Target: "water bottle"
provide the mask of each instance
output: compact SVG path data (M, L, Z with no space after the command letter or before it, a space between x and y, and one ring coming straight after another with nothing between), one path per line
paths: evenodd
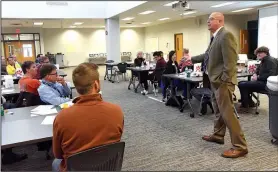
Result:
M27 106L27 102L25 98L24 98L22 103L23 107L26 107Z
M4 108L2 103L1 106L1 116L4 116Z

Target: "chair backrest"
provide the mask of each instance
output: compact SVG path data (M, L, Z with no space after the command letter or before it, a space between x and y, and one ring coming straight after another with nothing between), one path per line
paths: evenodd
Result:
M111 144L110 144L97 147L78 153L71 156L67 159L67 171L120 171L122 167L123 158L125 145L125 142L119 142Z
M159 68L155 70L154 75L154 80L160 82L163 74L165 70L165 68Z
M114 60L107 60L106 63L114 63Z
M40 95L36 95L32 93L26 92L21 91L18 98L16 102L16 106L17 108L22 107L34 106L39 105L44 105L45 103L41 101L40 97L38 96ZM25 102L23 101L25 98Z
M127 67L127 63L126 62L122 62L117 65L117 66L120 72L122 73L126 73Z

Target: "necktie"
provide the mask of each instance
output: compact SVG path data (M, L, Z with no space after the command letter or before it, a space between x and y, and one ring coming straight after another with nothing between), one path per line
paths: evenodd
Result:
M209 58L208 52L206 50L205 54L205 58L203 64L202 71L206 72L207 68L207 66ZM210 43L209 46L210 47L213 41L214 37L211 37Z

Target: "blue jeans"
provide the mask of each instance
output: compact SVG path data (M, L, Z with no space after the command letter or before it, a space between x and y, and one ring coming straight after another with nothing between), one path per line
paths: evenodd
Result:
M57 159L55 158L52 164L52 171L55 172L59 172L60 170L60 166L62 159Z

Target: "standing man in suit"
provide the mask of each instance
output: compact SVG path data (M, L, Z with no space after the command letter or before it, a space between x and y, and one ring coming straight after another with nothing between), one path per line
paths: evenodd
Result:
M198 63L203 62L205 71L208 75L214 95L213 101L214 103L214 108L216 115L217 119L214 125L214 131L212 135L202 137L203 140L220 144L224 144L224 139L226 128L227 127L230 133L233 148L227 150L222 153L222 156L226 158L236 158L244 156L248 153L247 144L238 119L235 115L234 111L234 107L232 95L235 89L235 85L237 85L237 71L236 67L237 61L237 54L236 49L237 47L235 38L231 32L227 31L224 27L224 14L217 12L213 12L209 17L208 22L208 28L213 35L209 46L205 53L197 56L192 57L188 56L187 60L194 63Z

